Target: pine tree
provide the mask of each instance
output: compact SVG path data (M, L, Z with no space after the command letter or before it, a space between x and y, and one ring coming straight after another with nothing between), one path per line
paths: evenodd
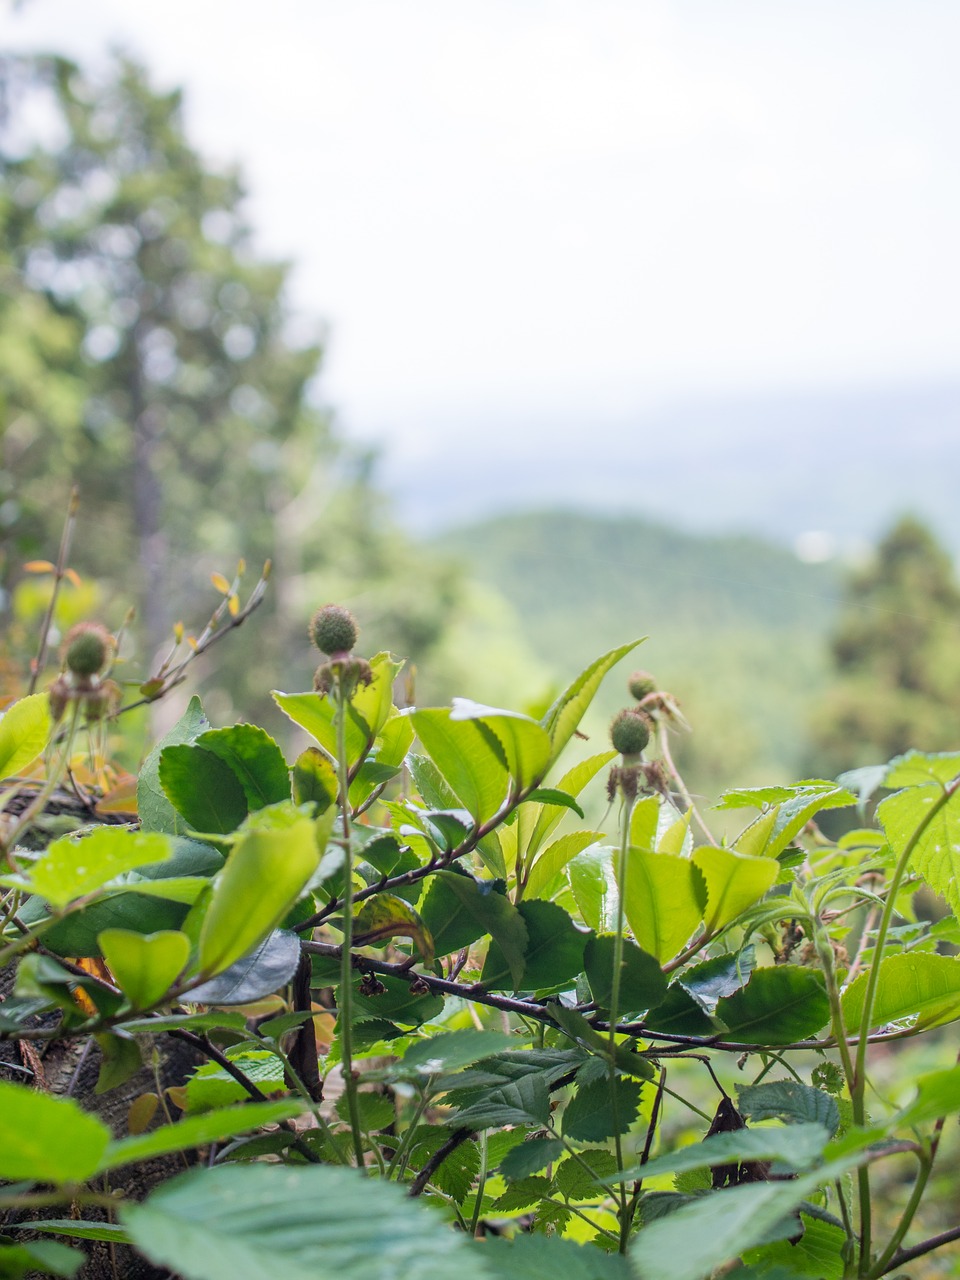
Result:
M904 516L878 545L874 562L850 578L846 603L831 646L836 678L812 725L816 769L827 776L853 766L884 761L911 748L936 751L960 748L960 594L950 557L920 520Z

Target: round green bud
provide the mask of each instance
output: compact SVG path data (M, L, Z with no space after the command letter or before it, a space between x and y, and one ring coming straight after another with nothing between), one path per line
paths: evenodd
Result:
M639 701L657 690L657 682L650 672L642 670L638 670L631 675L628 681L628 689L633 698Z
M613 747L625 757L637 756L644 750L650 739L650 719L642 712L633 708L627 708L617 714L611 723L610 734Z
M98 674L106 664L113 644L112 637L101 624L85 622L75 625L66 636L63 648L63 657L65 665L74 675L85 678Z
M358 633L358 627L351 613L343 607L333 604L327 604L317 611L311 621L309 631L311 640L321 652L330 655L351 652L356 644Z

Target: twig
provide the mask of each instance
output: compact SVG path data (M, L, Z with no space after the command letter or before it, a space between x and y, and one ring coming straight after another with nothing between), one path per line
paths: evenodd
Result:
M468 1128L461 1128L454 1131L449 1139L430 1157L411 1184L408 1194L411 1198L420 1196L436 1171L445 1160L465 1141L475 1136L474 1131Z
M46 659L50 630L52 625L56 603L62 581L66 575L67 567L66 563L74 532L79 504L79 491L75 485L71 490L65 522L63 527L54 576L53 588L48 606L41 625L39 644L37 654L31 665L31 676L28 686L28 696L34 693Z

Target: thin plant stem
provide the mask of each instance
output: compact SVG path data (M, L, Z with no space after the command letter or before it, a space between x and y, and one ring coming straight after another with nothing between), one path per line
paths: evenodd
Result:
M56 603L62 582L67 575L67 561L75 527L79 504L79 491L75 485L70 494L67 513L61 536L54 576L52 593L41 625L40 636L37 654L31 665L31 676L28 686L28 695L33 695L45 663Z
M341 976L339 996L341 1067L356 1160L359 1169L364 1170L364 1154L359 1109L357 1083L353 1073L352 1039L353 907L352 885L353 865L351 842L349 788L346 737L347 699L342 666L336 677L338 778L344 860L344 877L345 889L342 907L342 929Z
M897 863L889 886L874 945L874 960L868 971L851 1094L854 1124L865 1126L865 1074L868 1040L879 980L880 967L879 960L883 953L887 935L892 922L897 898L914 852L929 826L960 788L960 774L943 788L940 796L931 804L906 843ZM865 1165L857 1172L860 1203L860 1249L859 1272L862 1277L870 1273L872 1232L869 1167Z
M618 887L609 1019L609 1075L614 1133L614 1142L618 1171L624 1168L617 1082L616 1055L616 1040L624 946L625 913L624 908L632 815L636 796L624 796L617 874ZM619 1183L619 1253L625 1254L630 1230L629 1199L625 1182Z
M682 798L708 841L712 845L717 846L718 842L703 819L672 757L669 746L668 737L668 731L666 726L661 720L658 725L658 746L667 769L675 784Z

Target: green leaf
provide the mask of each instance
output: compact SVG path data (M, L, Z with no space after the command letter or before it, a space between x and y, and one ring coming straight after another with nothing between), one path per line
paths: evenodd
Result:
M34 1241L23 1245L0 1244L0 1276L5 1280L17 1280L27 1276L48 1275L73 1278L86 1260L86 1254L55 1241Z
M83 909L73 911L44 932L43 939L45 947L62 956L75 957L99 956L100 952L99 935L105 930L113 928L126 929L141 933L152 933L179 929L184 922L188 908L181 903L148 897L132 892L108 896Z
M667 989L667 979L655 957L642 950L629 940L624 938L619 997L619 1018L628 1013L636 1013L657 1007L665 997ZM593 996L600 1010L609 1010L612 993L615 941L613 934L605 934L588 939L584 954L584 966Z
M787 1181L758 1182L724 1189L692 1201L674 1212L647 1225L630 1248L631 1263L637 1280L702 1280L725 1263L757 1245L778 1238L788 1238L796 1232L795 1210L822 1185L835 1180L847 1169L870 1158L861 1150L830 1161L823 1168Z
M433 935L437 954L441 956L461 949L488 933L495 938L508 963L513 980L519 982L523 972L524 954L528 938L526 925L518 910L497 887L498 882L480 882L469 876L455 871L440 871L430 878L430 884L421 907L421 916Z
M749 1086L738 1086L738 1110L747 1118L756 1121L780 1119L791 1125L806 1123L820 1124L831 1136L839 1129L840 1115L837 1100L821 1090L792 1079L782 1079Z
M483 720L466 719L454 720L450 709L427 709L411 712L410 716L419 739L449 786L477 823L484 823L500 810L506 800L508 789L508 767L503 744Z
M202 1115L223 1109L231 1104L248 1101L248 1095L242 1084L222 1066L215 1062L206 1062L197 1068L186 1083L185 1110L190 1116ZM283 1062L269 1049L250 1049L235 1047L227 1051L227 1057L242 1074L265 1094L287 1093Z
M584 789L603 767L611 762L619 754L612 750L608 750L590 757L572 766L557 782L556 789L575 798L579 796ZM535 852L540 848L546 838L556 827L565 815L565 808L561 805L545 803L538 817L528 844L528 851Z
M100 1169L109 1170L174 1152L187 1150L250 1132L267 1124L274 1124L293 1118L303 1110L303 1103L297 1098L265 1102L249 1102L184 1117L174 1124L167 1124L144 1134L111 1142L104 1155Z
M585 817L584 811L573 797L559 788L547 788L539 787L529 793L526 799L530 802L536 802L542 805L564 808L577 814L582 821Z
M745 1251L744 1262L752 1265L764 1280L776 1280L778 1273L787 1280L840 1280L844 1272L844 1249L846 1238L843 1228L833 1223L823 1221L801 1212L800 1217L801 1238L780 1241ZM729 1280L747 1280L734 1272Z
M94 1036L101 1053L101 1065L94 1092L98 1095L108 1092L126 1082L142 1068L143 1062L140 1046L137 1040L128 1034L113 1034L105 1033Z
M462 1204L469 1193L478 1175L480 1166L480 1151L476 1142L469 1140L460 1143L447 1155L431 1175L430 1184L452 1198L457 1204ZM452 1129L443 1126L421 1125L416 1130L409 1148L409 1168L418 1172L452 1135Z
M616 850L608 846L592 845L574 857L567 866L567 874L573 896L586 924L597 931L608 931L616 927L618 892L613 866Z
M345 727L347 762L350 768L366 755L390 713L393 681L400 666L388 654L380 653L370 660L373 679L371 685L358 690L349 704ZM331 758L336 759L337 743L336 706L331 699L314 693L288 694L274 691L272 696L285 715L311 735Z
M591 831L576 831L561 836L545 848L536 859L528 876L523 890L529 898L537 898L554 877L558 875L574 857L596 841L599 833Z
M323 812L336 802L338 791L338 782L335 767L328 757L316 747L308 747L299 755L292 768L292 785L293 799L297 805L312 802Z
M960 1110L960 1067L954 1067L923 1075L916 1082L918 1095L895 1118L895 1124L914 1126L954 1114Z
M744 948L739 952L714 957L683 970L678 980L679 985L688 993L707 1014L712 1015L720 998L734 993L746 985L755 967L755 949L752 945Z
M960 790L943 806L928 823L914 848L911 865L934 891L946 899L955 914L960 913ZM901 855L919 827L927 819L929 810L943 795L943 786L939 781L923 785L911 786L888 797L878 807L878 817L895 854ZM919 768L923 759L911 756L911 773ZM898 772L906 771L906 763Z
M360 980L359 974L355 981L355 990L352 1004L354 1021L359 1022L370 1020L397 1022L406 1026L417 1026L436 1018L443 1012L444 998L437 994L418 994L410 990L410 983L397 978L385 976L378 978L385 990L376 995L362 995L358 989Z
M167 931L146 935L127 930L109 929L100 933L98 941L103 955L117 983L135 1008L150 1008L161 1000L184 968L189 958L191 941L181 932Z
M753 1161L782 1161L796 1172L815 1168L820 1161L829 1137L827 1130L818 1123L804 1123L781 1127L746 1128L709 1135L699 1142L671 1151L642 1164L632 1166L619 1175L623 1180L644 1179L684 1173L692 1170Z
M414 1201L397 1185L362 1177L359 1170L318 1166L295 1168L252 1163L191 1172L162 1185L142 1205L127 1205L120 1213L138 1250L154 1263L170 1268L188 1280L262 1280L271 1275L285 1280L384 1280L388 1277L416 1276L418 1280L487 1280L481 1261L438 1215Z
M364 902L355 913L353 925L354 946L380 946L387 939L401 936L411 939L421 958L426 961L433 960L434 943L431 933L418 913L402 899L392 894L380 893Z
M887 788L896 789L934 783L947 784L960 774L960 753L924 753L917 751L911 751L890 761L883 784Z
M583 716L593 699L605 675L624 657L642 643L642 639L637 639L610 651L589 665L559 696L543 717L541 724L550 737L552 749L551 760L556 760L562 750L577 729Z
M701 874L690 860L677 856L631 848L627 859L626 884L623 888L625 913L637 943L662 963L671 958L685 946L702 920L705 890Z
M207 731L198 738L196 746L211 752L228 765L241 784L249 810L253 811L272 804L291 799L291 785L288 767L279 746L263 729L249 723L239 723L229 727Z
M212 976L222 971L253 949L280 923L297 900L318 865L319 859L312 820L304 818L285 830L252 830L241 837L234 846L223 869L215 879L213 898L205 916L199 939L199 971Z
M597 1181L611 1179L617 1172L617 1163L613 1153L603 1148L582 1149L576 1158L571 1156L564 1160L555 1171L552 1189L569 1201L595 1200L599 1197Z
M885 957L880 963L879 979L870 1024L874 1028L907 1018L915 1028L927 1028L945 1024L960 1018L960 962L952 957L914 951ZM859 1031L863 1016L863 1004L869 979L869 973L862 973L843 993L841 1001L844 1023L850 1032Z
M495 934L489 948L481 977L481 984L488 990L535 990L558 987L582 971L585 944L590 935L578 929L569 915L554 903L533 899L523 901L515 908L525 927L526 939L518 972L515 952L505 950Z
M65 908L70 902L93 893L123 873L146 864L159 863L170 856L171 846L167 838L157 833L135 832L120 828L103 827L80 839L65 837L53 842L42 857L32 865L26 878L28 887L54 908Z
M195 744L183 744L167 746L160 755L159 780L169 801L190 827L202 833L228 834L236 830L247 816L249 810L243 786L231 767L218 755Z
M227 1005L245 1005L277 991L293 978L300 960L300 941L295 933L279 929L273 931L253 950L235 961L219 974L186 993L183 998L184 1003Z
M657 835L661 812L660 796L654 795L640 798L635 804L631 817L630 844L650 852L657 848Z
M432 1035L427 1038L415 1040L407 1049L400 1065L405 1071L411 1069L418 1074L432 1075L468 1066L492 1054L512 1047L516 1042L515 1037L500 1032L470 1028Z
M147 757L138 777L137 794L138 813L143 831L156 831L181 835L187 831L187 824L167 799L159 779L159 763L162 752L168 746L193 742L210 727L199 698L193 695L181 720L159 741Z
M60 1098L13 1083L0 1082L0 1178L10 1181L27 1180L58 1184L84 1182L99 1170L110 1136L108 1128L95 1117L86 1113L71 1099Z
M532 1138L511 1149L501 1163L498 1171L503 1178L510 1182L522 1180L545 1169L547 1165L556 1161L566 1151L563 1142L558 1138Z
M799 784L789 789L791 796L779 802L774 810L775 816L771 822L769 814L764 814L739 837L736 843L739 852L750 855L775 858L817 813L824 810L855 804L857 798L844 788L832 782L812 782Z
M491 1280L542 1280L546 1277L561 1277L565 1280L632 1280L627 1260L616 1254L607 1254L590 1244L580 1245L571 1240L550 1236L519 1233L511 1239L498 1237L469 1245L482 1259Z
M13 703L0 718L0 778L10 778L29 765L43 752L49 737L52 724L49 707L49 699L46 693L28 695Z
M822 979L818 973L791 965L783 965L754 971L746 988L718 1000L716 1014L728 1028L728 1038L735 1041L773 1045L790 1043L812 1036L828 1022L830 1016L829 1003Z
M478 1130L528 1124L544 1125L549 1117L550 1106L547 1082L543 1074L532 1072L512 1080L505 1080L502 1085L485 1090L483 1098L454 1114L451 1121L457 1126Z
M636 1081L618 1077L611 1081L607 1076L577 1088L572 1098L568 1102L563 1114L563 1133L566 1138L590 1142L602 1141L627 1132L638 1116L642 1086Z
M517 785L517 790L525 790L540 781L546 772L551 758L551 741L549 735L536 721L521 713L488 707L463 698L454 698L450 716L450 722L478 721L487 726L496 736L504 751L508 772Z
M703 846L694 851L692 860L702 874L706 885L707 901L705 912L705 930L712 934L727 925L748 907L759 901L777 880L780 868L775 859L768 857L759 858L712 846Z
M102 1223L88 1223L81 1220L65 1219L47 1219L49 1220L32 1221L22 1224L22 1228L31 1231L42 1231L66 1235L72 1238L97 1240L116 1243L128 1243L128 1237L124 1228L112 1224Z
M718 1028L699 1002L692 996L679 981L675 981L669 988L663 1001L645 1017L645 1027L663 1034L685 1036L709 1036L717 1034Z

